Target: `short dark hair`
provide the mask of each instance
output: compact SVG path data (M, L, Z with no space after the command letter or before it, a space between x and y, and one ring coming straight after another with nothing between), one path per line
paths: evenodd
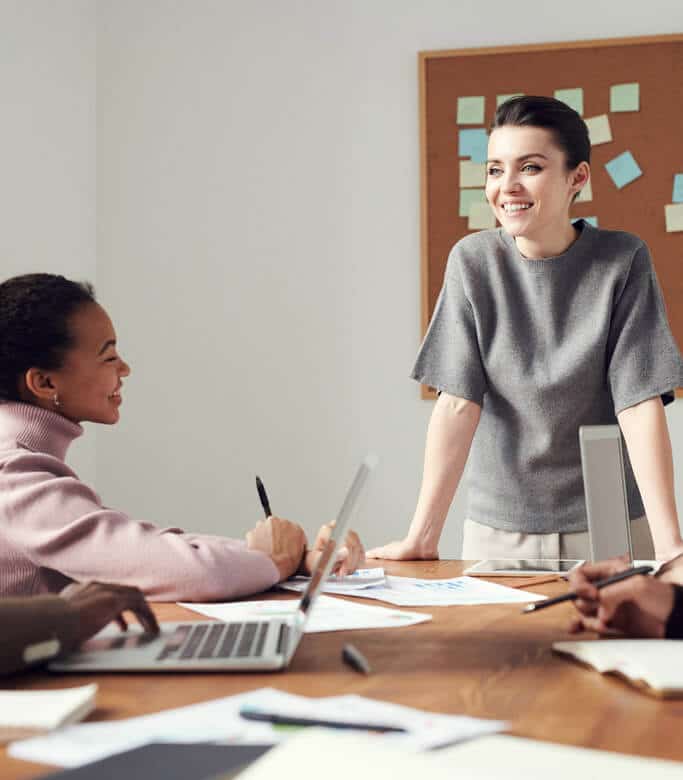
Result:
M0 284L0 400L20 400L19 380L30 367L37 367L47 370L61 369L66 353L74 344L68 320L82 305L96 302L94 288L88 283L71 281L62 276L44 273L36 273L13 277Z
M491 131L507 125L518 126L529 126L545 128L552 132L559 147L565 152L567 169L572 170L584 161L589 163L591 147L588 129L584 121L576 111L562 101L546 96L525 96L512 97L498 107L491 126Z

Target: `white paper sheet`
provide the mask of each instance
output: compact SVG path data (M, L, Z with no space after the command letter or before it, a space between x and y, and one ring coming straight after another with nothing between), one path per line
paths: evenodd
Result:
M413 625L432 620L432 615L356 603L321 595L316 602L305 629L305 633L358 629L389 628ZM179 603L184 607L204 615L222 620L226 622L251 620L264 617L289 615L293 613L299 600L293 599L286 601L257 601L230 603ZM365 589L353 591L355 596L364 593Z
M542 600L545 596L489 582L480 578L464 576L447 579L423 579L386 575L386 586L372 587L357 591L353 595L360 598L376 599L402 606L430 606L475 605L502 603L525 603Z
M74 767L154 741L215 742L230 742L238 744L276 744L299 730L277 728L266 722L250 721L239 716L241 706L247 705L269 711L341 720L403 726L408 732L380 735L375 738L414 749L425 749L503 730L507 724L499 721L436 714L357 696L342 696L317 699L289 694L270 688L262 688L247 693L160 712L156 714L116 721L76 725L58 730L47 736L18 741L11 744L7 750L12 757L30 761Z
M374 586L382 585L386 582L384 569L380 567L369 569L358 569L352 574L341 577L337 575L331 575L323 587L322 592L343 595L353 595L356 590ZM279 588L301 592L306 589L311 577L295 576L281 583Z

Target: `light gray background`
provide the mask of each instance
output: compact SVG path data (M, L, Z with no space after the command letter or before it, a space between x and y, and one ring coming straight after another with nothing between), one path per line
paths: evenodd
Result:
M165 2L150 0L0 0L0 93L3 97L0 257L4 276L39 268L93 280L118 329L121 351L134 368L125 385L121 424L89 431L71 459L85 479L95 482L106 503L160 524L239 536L260 516L253 475L263 476L275 511L298 520L310 531L335 512L359 457L370 448L382 459L355 524L368 546L403 535L411 517L420 481L425 431L431 408L407 376L420 340L419 281L419 171L417 54L419 50L683 32L683 4L678 0L655 0L632 8L621 1L574 0L564 11L546 0L513 3L430 0L245 0ZM461 489L453 505L440 548L444 557L458 556L465 495ZM677 462L683 463L683 410L679 401L667 409Z

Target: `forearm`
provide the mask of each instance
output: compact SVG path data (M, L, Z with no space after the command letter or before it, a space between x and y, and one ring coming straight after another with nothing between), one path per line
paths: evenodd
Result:
M657 558L665 559L680 552L683 545L681 537L675 501L673 460L670 440L663 406L659 398L653 398L624 410L617 417L623 432L634 473L641 495L653 538Z
M414 516L410 526L408 537L423 555L436 555L438 543L450 505L461 478L480 416L481 407L476 403L442 393L437 401L429 423L427 435L422 483Z
M23 598L11 598L0 600L0 620L4 628L0 641L0 673L6 674L46 661L55 656L61 651L73 647L78 631L78 617L65 600L56 596L38 596Z

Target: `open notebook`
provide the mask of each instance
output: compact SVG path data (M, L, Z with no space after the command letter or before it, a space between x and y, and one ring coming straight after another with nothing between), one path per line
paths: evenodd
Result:
M683 640L638 640L617 639L586 641L558 642L553 644L553 650L558 653L569 656L596 669L600 673L615 674L635 686L658 697L683 697Z

